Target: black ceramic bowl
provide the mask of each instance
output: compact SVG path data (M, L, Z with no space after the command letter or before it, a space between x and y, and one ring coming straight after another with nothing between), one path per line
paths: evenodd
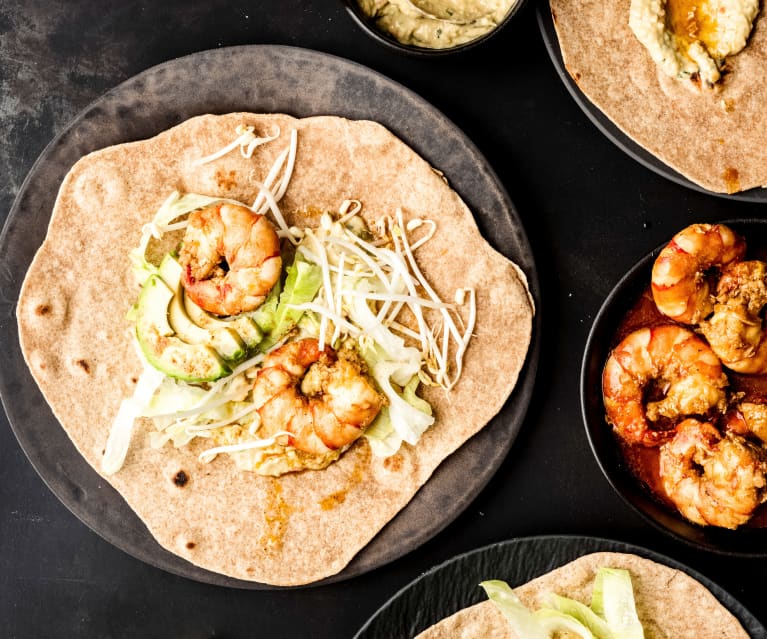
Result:
M342 0L347 10L357 24L375 41L393 50L416 56L425 57L442 56L467 50L472 48L486 41L507 25L519 11L527 0L519 0L514 4L501 22L490 31L471 41L448 48L436 49L404 44L395 39L392 35L378 27L373 20L362 11L357 0Z
M601 389L601 378L604 365L613 344L614 334L622 318L649 285L653 263L662 245L642 259L618 282L606 299L595 319L587 341L582 364L580 387L582 414L591 448L607 480L621 497L652 524L675 538L700 548L727 555L750 556L767 556L767 529L744 526L734 531L711 527L702 527L689 522L654 499L649 492L630 472L622 456L611 429L606 422ZM748 248L747 256L754 256L754 248L760 248L760 258L766 259L761 250L767 248L767 219L726 221L722 222L745 236Z

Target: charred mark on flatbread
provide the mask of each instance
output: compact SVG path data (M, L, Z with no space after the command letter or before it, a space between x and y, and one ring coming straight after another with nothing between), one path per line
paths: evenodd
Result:
M388 457L384 459L383 464L386 469L396 473L402 469L402 458L398 455L393 455L395 456Z
M344 488L328 496L320 501L319 503L322 510L330 510L341 504L345 501L347 492Z
M722 177L725 181L729 193L734 193L740 190L740 183L739 174L738 170L733 167L727 167L723 173Z
M222 189L231 190L237 187L238 183L236 177L237 177L236 173L233 169L227 173L222 170L218 170L215 175L217 186Z
M44 316L50 314L51 310L52 310L49 304L39 304L35 309L35 314L39 316Z
M86 374L90 374L90 367L89 363L85 360L84 359L80 359L75 361L75 364L81 368Z
M194 549L196 545L195 542L190 541L185 544L186 548L190 550Z
M173 478L173 482L177 487L182 488L186 486L189 481L189 477L184 470L179 470Z

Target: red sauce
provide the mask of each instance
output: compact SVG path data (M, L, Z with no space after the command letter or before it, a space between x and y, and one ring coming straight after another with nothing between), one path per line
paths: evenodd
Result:
M616 437L624 458L633 475L646 487L656 501L675 512L675 507L664 490L660 476L659 461L660 447L648 447L638 444L629 444ZM649 284L638 300L622 319L615 333L611 348L615 346L633 331L646 327L674 324L690 329L691 327L676 323L660 313L654 302ZM743 393L743 400L767 404L767 375L745 375L735 373L725 368L731 391ZM767 527L767 503L759 507L745 527Z

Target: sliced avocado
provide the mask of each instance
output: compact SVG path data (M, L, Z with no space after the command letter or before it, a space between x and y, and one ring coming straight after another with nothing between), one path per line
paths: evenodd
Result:
M186 312L191 320L198 326L207 330L217 331L219 330L230 331L235 330L248 349L253 349L261 342L263 335L261 331L254 321L250 317L244 316L240 316L227 320L220 319L209 314L186 295L184 295L184 305Z
M181 281L183 268L175 258L168 254L163 259L159 268L159 274L167 285L175 294L169 306L169 323L180 339L192 344L206 344L211 346L219 352L227 361L239 361L247 355L246 345L235 330L227 325L220 326L203 326L193 320L186 310L186 297Z
M239 361L245 358L247 351L243 343L236 332L228 328L210 330L200 327L191 320L184 307L181 298L187 298L182 292L174 295L169 307L169 323L181 340L193 344L206 344L213 347L224 359L231 361Z
M183 341L176 335L168 320L170 303L175 298L174 293L158 275L151 275L144 284L137 304L136 335L143 352L151 365L169 376L189 382L213 381L229 373L230 369L213 348L202 344L190 344Z

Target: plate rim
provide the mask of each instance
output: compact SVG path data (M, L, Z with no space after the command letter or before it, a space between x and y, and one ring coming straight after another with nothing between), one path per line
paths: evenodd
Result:
M98 96L68 121L46 146L32 165L16 195L0 233L0 247L5 247L13 234L24 196L63 140L92 114L126 89L152 76L197 59L216 60L225 55L258 56L263 52L267 55L306 56L337 68L343 67L343 73L357 72L374 79L397 92L398 98L417 103L423 112L445 123L461 140L468 158L488 176L503 202L502 220L514 234L522 253L525 274L536 306L529 348L516 385L501 410L515 404L515 414L508 418L496 415L487 426L500 421L508 421L503 449L498 451L491 471L462 495L453 514L382 561L359 569L358 559L411 504L447 463L480 434L474 436L436 468L431 477L412 498L341 571L326 578L301 586L280 586L230 577L195 565L160 546L139 518L138 521L159 558L138 552L121 538L101 530L73 500L52 486L50 471L39 466L41 462L24 443L24 427L11 417L11 393L7 392L9 374L0 369L0 399L11 429L27 459L45 484L62 504L84 524L107 542L140 561L174 574L207 584L258 590L273 590L308 587L337 582L360 575L390 563L415 550L435 536L457 518L484 488L500 467L523 425L531 400L537 370L540 347L541 311L539 280L533 252L520 217L504 185L473 141L453 122L431 103L404 85L367 66L339 56L311 49L288 45L252 44L202 50L154 65L126 79ZM15 311L19 291L14 291L13 299L8 304L9 329L0 336L0 341L21 355ZM85 461L65 434L78 463L84 464L96 483L103 484L107 492L113 492L133 517L138 517L118 492ZM26 369L25 383L32 384L34 392L47 409L47 417L57 428L61 427ZM401 133L386 125L401 140L429 162L428 153ZM6 264L8 251L2 251L0 275L10 278L11 267ZM19 287L34 255L34 251L20 269L16 266ZM471 209L480 228L493 220ZM225 110L199 111L194 114L232 112ZM515 249L492 244L493 248L505 255L503 249ZM298 117L310 117L316 113L290 113ZM111 144L132 141L124 138ZM159 127L152 136L168 127ZM469 199L459 191L463 200Z
M386 623L386 615L398 613L392 611L399 601L404 600L423 585L438 580L441 573L454 565L470 561L476 557L487 554L491 556L509 547L516 546L523 548L530 546L535 552L528 553L536 562L535 573L539 576L564 565L584 555L602 551L629 553L649 559L685 573L705 586L728 611L735 616L752 639L767 639L767 628L738 599L711 579L684 563L665 554L640 545L614 539L585 535L552 534L510 538L467 551L449 558L420 575L401 588L374 612L352 639L412 639L412 634L392 636L387 627L381 635L376 633L375 624ZM478 586L474 586L470 595L468 587L460 589L461 601L456 603L458 607L450 606L450 610L440 610L430 617L422 614L416 634L422 632L435 623L475 603L474 599L482 600ZM556 547L564 544L568 553L577 551L582 544L594 546L569 558L565 563L552 567L539 567L545 553L536 552L543 546ZM737 612L727 603L723 601L723 597L731 600L731 604L738 608ZM509 584L514 588L522 584Z
M551 13L549 0L540 0L536 8L539 30L552 63L558 75L573 99L590 121L604 136L629 157L654 173L678 185L700 193L725 199L754 203L767 204L767 188L754 187L750 189L730 194L711 191L690 180L638 144L625 133L581 91L570 75L565 66Z

